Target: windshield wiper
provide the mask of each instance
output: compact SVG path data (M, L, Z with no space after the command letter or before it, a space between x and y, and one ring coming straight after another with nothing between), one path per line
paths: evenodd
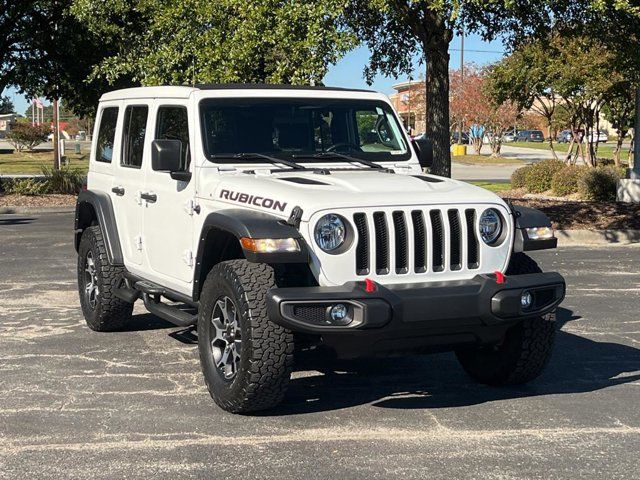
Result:
M292 161L287 160L259 153L240 152L232 155L217 155L219 154L210 155L210 157L214 159L219 158L223 158L230 159L228 158L247 159L256 159L258 158L266 160L272 163L281 164L297 170L305 170L306 167Z
M337 158L335 157L342 158L351 162L361 163L366 166L377 169L385 168L377 163L344 154L337 152L320 152L320 153L305 155L293 155L292 158Z

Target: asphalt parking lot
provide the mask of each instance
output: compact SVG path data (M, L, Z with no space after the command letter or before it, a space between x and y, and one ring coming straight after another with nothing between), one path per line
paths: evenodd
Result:
M361 479L384 478L640 478L640 247L570 248L535 255L546 270L557 270L567 277L568 295L559 314L557 345L549 368L535 383L519 388L496 389L471 383L450 353L421 357L383 359L325 368L306 365L295 373L287 399L277 410L255 416L235 416L223 412L212 403L202 380L193 335L140 310L126 332L97 334L86 327L79 308L76 290L71 214L50 214L43 216L0 215L0 478L200 478Z

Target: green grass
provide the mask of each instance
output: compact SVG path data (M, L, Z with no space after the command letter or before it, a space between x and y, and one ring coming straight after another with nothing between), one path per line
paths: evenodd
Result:
M512 189L511 188L511 184L509 182L505 183L499 183L483 181L472 181L471 184L481 187L496 193Z
M505 143L506 146L520 147L550 151L549 145L547 141L543 142L517 142ZM608 144L599 144L597 156L600 158L612 159L615 148L615 146ZM566 153L568 150L569 144L565 143L560 143L554 142L554 148L557 153Z
M472 165L523 165L524 167L524 162L521 160L511 158L499 157L492 157L489 155L472 155L458 156L452 156L452 161L458 163Z
M42 166L46 166L51 167L53 163L53 153L50 151L37 151L33 152L19 152L0 154L0 175L5 174L41 174ZM67 157L71 168L76 168L80 170L85 174L88 170L88 161L89 155L87 152L79 154L73 152L67 151Z

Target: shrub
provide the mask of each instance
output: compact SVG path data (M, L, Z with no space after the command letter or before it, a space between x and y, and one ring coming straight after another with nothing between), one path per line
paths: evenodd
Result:
M76 194L81 191L84 179L83 175L79 170L68 167L63 167L57 170L43 166L42 171L49 189L49 193L66 194Z
M514 171L511 177L511 184L512 188L526 188L526 178L533 166L529 165L518 169Z
M27 179L14 179L5 186L5 193L9 194L28 195L41 195L49 192L49 187L47 182L35 179L29 178Z
M525 180L525 185L528 191L534 193L541 193L551 189L551 185L553 177L558 171L562 170L565 166L564 162L556 160L545 160L533 165L530 171L527 172Z
M7 134L8 141L13 145L16 150L20 151L25 148L31 150L41 143L47 140L47 137L51 131L49 126L43 125L32 125L27 122L18 122L12 126L10 131Z
M622 178L621 169L617 169L613 167L590 168L580 177L578 190L582 198L593 201L615 201L616 197L618 180Z
M578 187L580 178L587 170L585 166L567 165L565 167L554 174L551 184L551 188L554 194L560 196L565 196L579 192L578 191Z

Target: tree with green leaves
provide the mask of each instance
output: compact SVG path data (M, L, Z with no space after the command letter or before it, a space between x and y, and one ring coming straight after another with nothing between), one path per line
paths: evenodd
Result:
M15 108L13 103L10 97L8 96L3 96L1 97L0 98L0 114L10 114L15 112Z
M365 73L370 81L377 72L392 76L409 75L413 72L413 60L417 55L426 72L426 111L427 133L434 145L434 173L450 176L449 125L449 45L455 34L462 31L478 33L487 40L501 36L509 47L517 46L532 37L543 37L553 30L560 30L576 24L587 26L598 24L597 28L609 27L618 22L638 28L640 11L632 0L617 0L613 2L598 0L547 0L520 2L505 0L355 0L350 2L345 20L357 33L360 40L367 44L371 53L370 63Z
M629 132L634 126L636 101L635 97L636 87L630 82L625 82L618 85L613 89L607 93L607 97L603 107L603 116L609 121L616 132L617 138L613 158L616 166L621 166L621 158L623 143Z
M487 84L487 90L490 97L499 103L509 101L515 103L518 109L530 112L544 118L549 131L548 142L554 158L558 160L553 141L553 121L558 105L558 97L554 89L555 81L557 74L552 67L553 63L549 57L557 52L549 48L544 41L533 41L524 44L512 53L490 67Z
M338 25L337 17L342 11L343 1L337 0L294 2L283 0L263 0L248 2L241 0L197 0L150 2L146 0L109 2L94 0L74 0L73 14L89 28L91 32L119 46L118 50L94 66L92 78L103 78L112 83L123 76L132 78L143 85L209 83L262 83L317 84L321 82L329 66L355 45L354 36ZM143 29L131 29L131 23L144 25Z

